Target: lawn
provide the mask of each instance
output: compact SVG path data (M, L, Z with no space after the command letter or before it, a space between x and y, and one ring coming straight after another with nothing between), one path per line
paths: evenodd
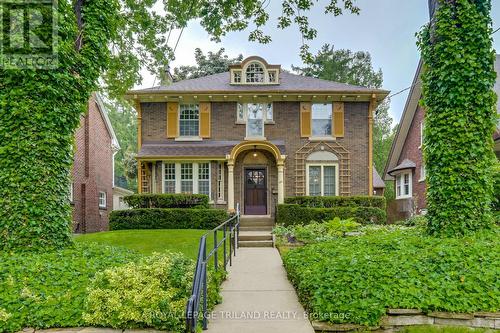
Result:
M135 250L148 256L154 252L162 252L167 251L176 252L180 252L192 259L196 259L197 255L200 237L208 231L204 230L183 229L157 229L153 230L124 230L94 233L74 236L77 243L88 243L95 242L101 244L112 246L120 246ZM207 247L207 253L213 245L213 236L208 238Z

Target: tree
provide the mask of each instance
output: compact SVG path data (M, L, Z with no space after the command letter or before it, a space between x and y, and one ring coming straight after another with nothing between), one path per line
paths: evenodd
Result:
M173 77L174 81L197 78L213 74L229 71L229 66L242 61L244 56L240 54L238 57L230 59L225 53L224 55L225 49L221 48L215 53L209 51L207 55L204 54L200 48L195 48L195 56L196 66L181 66L174 69Z
M248 35L250 40L266 43L271 39L260 30L270 20L263 1L248 0L215 2L207 0L188 1L168 0L127 1L123 0L59 0L56 11L53 6L44 6L39 13L42 17L58 17L53 22L58 22L57 45L53 51L58 55L57 68L36 68L21 69L1 67L0 72L0 180L0 249L44 249L65 246L71 242L70 228L71 212L68 198L69 172L72 161L73 136L91 93L98 88L99 78L112 98L118 96L141 80L140 70L143 66L155 75L160 68L166 68L173 57L173 51L169 44L168 34L173 28L184 28L189 20L197 19L215 41L230 31L243 30L252 22L257 28ZM283 29L296 24L304 41L311 40L316 36L316 31L310 27L306 14L315 6L316 2L295 0L282 0L283 14L279 19L279 27ZM341 15L343 10L358 13L359 9L353 4L353 0L331 0L324 9L327 14ZM53 29L45 24L30 26L30 35L43 36L51 35ZM13 11L6 10L2 3L2 27L17 26L8 24ZM305 60L308 56L307 44L301 47L301 55ZM5 54L0 54L0 63L5 64ZM158 14L157 7L164 8L165 14Z
M128 104L116 101L112 102L106 104L109 117L120 144L120 149L115 156L115 177L121 177L125 178L129 189L136 190L137 186L137 166L135 162L135 158L137 151L137 115L135 109Z
M343 49L334 50L334 47L325 43L315 56L312 57L311 63L304 67L300 67L292 66L292 69L298 73L304 75L332 81L373 88L381 88L383 81L383 74L380 68L377 72L373 67L370 53L361 51L355 52ZM377 107L374 119L373 140L373 156L375 167L380 173L384 169L395 135L395 131L392 125L392 119L389 114L389 109L390 101L386 100ZM393 197L392 182L387 182L387 192L388 197Z
M495 96L493 89L496 77L493 66L495 57L492 47L492 23L490 15L491 5L490 0L439 0L431 25L424 27L420 33L418 43L424 63L424 70L422 75L423 93L422 105L426 109L423 147L427 178L428 229L430 234L445 236L460 236L481 229L490 228L493 224L491 209L493 194L494 160L492 133L496 127Z

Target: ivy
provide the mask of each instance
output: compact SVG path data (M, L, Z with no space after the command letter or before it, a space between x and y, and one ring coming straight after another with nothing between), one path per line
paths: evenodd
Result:
M431 25L423 28L419 35L418 45L425 65L422 77L423 89L423 97L422 104L426 111L424 137L424 157L427 173L428 230L430 234L446 236L460 236L477 230L491 227L493 223L491 209L493 194L493 166L494 160L492 135L496 125L495 96L493 89L496 77L493 66L494 62L494 52L492 48L492 22L490 17L491 5L490 0L460 0L450 1L440 0L438 9Z

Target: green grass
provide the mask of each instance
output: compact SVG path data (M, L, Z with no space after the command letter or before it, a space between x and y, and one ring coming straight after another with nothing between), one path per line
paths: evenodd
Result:
M478 329L474 329L465 327L448 327L442 326L444 327L434 326L417 326L413 327L409 327L402 331L404 333L480 333L493 332L493 330Z
M101 244L113 246L120 246L135 250L148 256L154 252L163 252L165 251L180 252L192 259L196 259L197 255L200 237L208 231L204 230L183 229L158 229L154 230L124 230L94 233L74 236L77 243L86 243L95 242ZM207 245L207 253L213 246L213 235L209 235ZM220 234L219 240L223 237ZM219 255L220 260L223 255Z

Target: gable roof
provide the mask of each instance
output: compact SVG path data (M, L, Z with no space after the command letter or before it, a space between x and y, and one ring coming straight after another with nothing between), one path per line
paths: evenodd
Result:
M101 97L98 93L94 94L97 107L104 121L107 130L111 138L112 147L113 151L118 151L120 148L119 142L113 128L110 120L107 113L107 110L104 105L103 101Z
M158 86L151 88L132 90L128 92L128 95L134 94L167 93L212 93L216 92L225 93L252 92L264 92L268 93L275 92L279 93L308 92L317 92L332 93L336 92L372 94L373 93L385 96L390 92L386 90L369 88L341 83L293 74L281 69L279 84L253 85L252 84L238 85L230 84L230 72L219 73L198 78L179 81L167 86Z
M422 94L421 72L423 63L420 59L416 72L399 124L395 139L394 139L384 172L384 179L389 180L393 178L387 173L396 167L409 131L412 121L419 104ZM500 114L500 54L497 54L494 67L497 74L497 79L493 89L499 97L497 101L497 113ZM494 137L498 136L500 139L500 124L497 124L497 131Z

